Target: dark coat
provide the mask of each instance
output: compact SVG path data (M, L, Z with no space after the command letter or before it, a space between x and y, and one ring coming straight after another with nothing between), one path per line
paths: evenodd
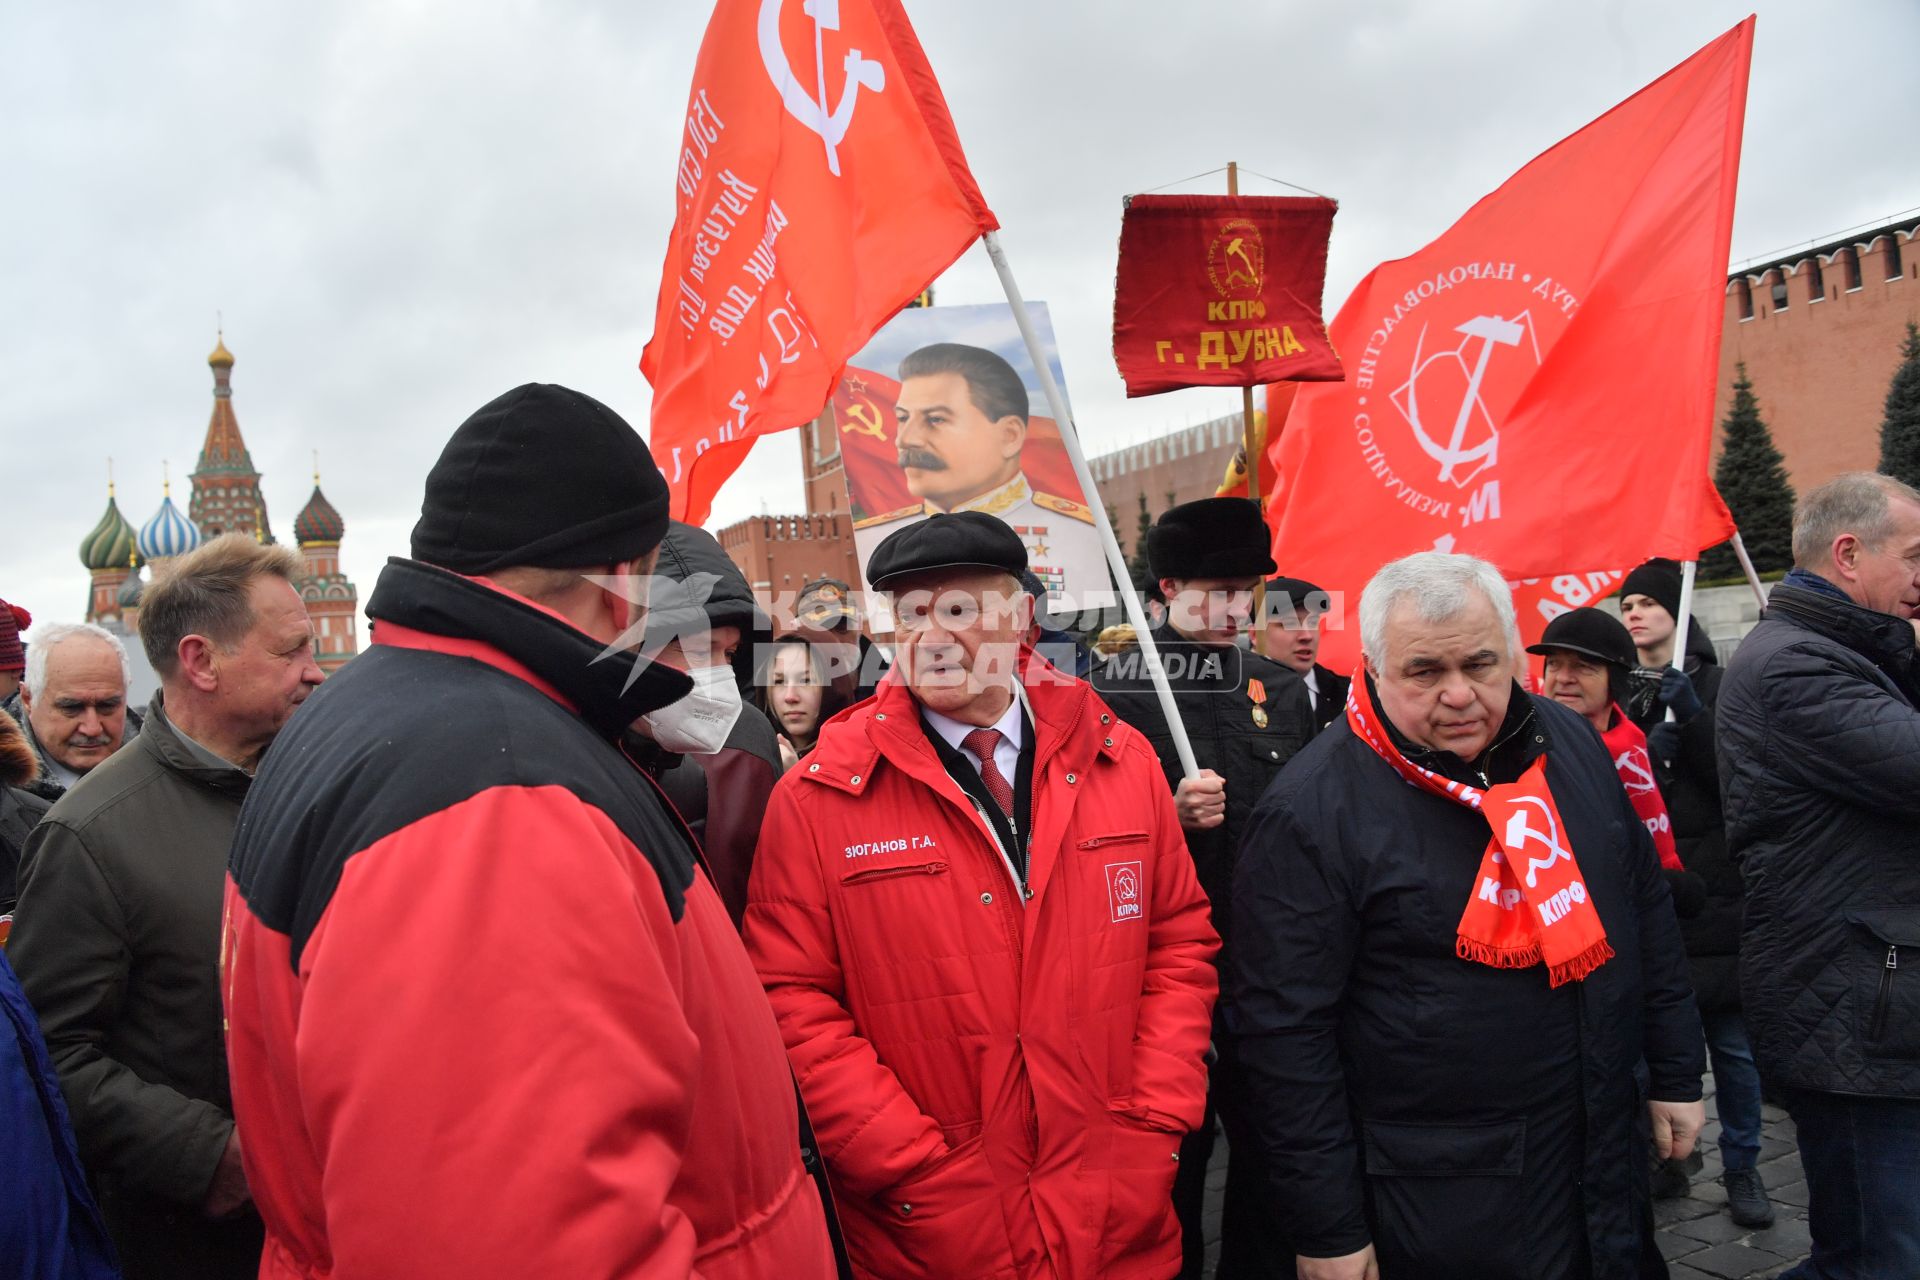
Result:
M8 951L42 1026L103 1211L129 1276L250 1277L257 1271L262 1228L250 1209L217 1224L202 1217L202 1205L233 1126L219 989L221 903L228 844L251 778L233 766L212 767L193 755L171 725L156 694L143 733L88 774L84 784L68 792L33 831L22 860L19 909Z
M1573 711L1517 690L1487 769L1493 783L1512 781L1544 751L1547 781L1615 956L1582 980L1550 988L1545 967L1501 970L1456 957L1456 931L1489 839L1487 821L1466 807L1410 786L1342 722L1298 754L1260 804L1242 851L1236 897L1235 1006L1240 1052L1260 1104L1256 1122L1273 1169L1273 1196L1303 1254L1332 1257L1375 1243L1384 1280L1531 1280L1589 1275L1598 1280L1666 1275L1651 1242L1645 1100L1698 1100L1704 1046L1668 892L1650 838L1632 808L1598 737ZM1478 784L1448 753L1420 753L1419 762Z
M700 845L709 875L737 929L742 923L754 850L773 787L781 771L775 730L764 713L752 704L744 704L725 745L717 754L688 756L664 751L649 739L635 733L626 740L635 759L652 774Z
M1314 732L1319 733L1343 717L1345 703L1351 682L1351 677L1340 675L1317 663L1313 669L1317 700L1313 706Z
M1704 650L1690 636L1685 667L1704 709L1680 728L1680 751L1673 761L1655 761L1655 777L1671 818L1677 851L1687 871L1699 876L1705 888L1705 905L1695 914L1682 918L1680 927L1689 958L1690 976L1703 1012L1738 1010L1739 945L1746 886L1727 849L1715 746L1717 706L1724 674L1708 642ZM1628 715L1643 732L1665 719L1665 708L1657 699L1659 670L1635 673Z
M120 1274L98 1209L88 1188L57 1079L34 1015L5 956L0 951L0 1257L13 1280L115 1280Z
M1777 1084L1844 1094L1920 1099L1920 868L1915 832L1920 820L1920 717L1914 634L1909 623L1794 584L1791 578L1773 591L1764 618L1737 650L1719 694L1718 745L1730 850L1749 886L1742 954L1742 993L1747 1025L1763 1074Z
M1241 838L1256 805L1285 764L1312 736L1312 711L1303 679L1295 672L1254 652L1191 644L1164 623L1153 630L1198 765L1225 778L1226 814L1224 823L1205 831L1185 831L1185 839L1223 941L1222 964L1230 946L1232 874ZM1139 649L1129 648L1095 669L1091 682L1120 719L1143 734L1160 761L1170 788L1176 788L1183 775L1180 762ZM1256 720L1248 681L1263 682L1265 725Z

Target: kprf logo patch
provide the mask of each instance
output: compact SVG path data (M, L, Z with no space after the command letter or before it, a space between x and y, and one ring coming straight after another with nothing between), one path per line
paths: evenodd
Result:
M1106 864L1105 869L1109 892L1112 923L1143 919L1144 914L1142 862L1137 861Z

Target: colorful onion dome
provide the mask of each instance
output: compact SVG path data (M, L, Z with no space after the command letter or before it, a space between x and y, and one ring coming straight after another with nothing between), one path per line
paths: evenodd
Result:
M144 588L144 583L140 575L139 569L135 567L130 572L117 597L117 602L122 609L138 607L141 602Z
M217 336L216 346L208 358L209 365L218 368L231 368L235 362L233 355L224 347L223 334Z
M90 571L113 569L126 566L135 550L137 533L120 512L110 490L109 503L101 519L83 541L79 553L83 565Z
M324 495L316 482L309 501L296 518L294 525L295 540L301 545L316 543L337 543L343 538L344 524L339 513Z
M137 541L138 549L142 558L149 561L184 554L196 548L202 540L202 534L173 503L170 496L165 496L159 510L140 529Z

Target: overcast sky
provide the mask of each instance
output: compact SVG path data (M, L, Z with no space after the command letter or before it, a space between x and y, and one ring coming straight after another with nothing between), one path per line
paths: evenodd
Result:
M209 414L216 310L235 356L234 404L281 539L310 491L311 450L347 527L345 561L365 600L385 556L405 553L425 473L452 429L479 404L524 380L558 381L590 392L646 431L649 391L636 366L654 312L682 114L707 9L697 4L412 0L298 5L82 3L0 8L0 300L0 594L47 620L81 617L88 583L76 549L104 506L107 457L115 459L122 510L137 526L159 505L162 459L171 461L181 506ZM1608 2L1132 3L1125 0L906 0L1027 297L1050 303L1067 380L1088 451L1099 452L1235 408L1237 392L1197 390L1127 402L1110 356L1112 284L1121 197L1235 161L1338 197L1326 314L1372 264L1416 249L1526 161L1735 25L1752 7L1713 0ZM1909 0L1760 3L1733 256L1760 256L1920 204L1911 125L1920 115L1920 6ZM713 525L802 506L795 437L767 440L719 497ZM994 302L998 285L977 248L937 285L940 303ZM1220 174L1178 190L1223 190Z

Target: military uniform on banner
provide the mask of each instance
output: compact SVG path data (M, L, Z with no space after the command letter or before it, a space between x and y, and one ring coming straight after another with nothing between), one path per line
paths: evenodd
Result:
M1104 554L1091 510L1081 502L1035 489L1023 472L1005 484L981 496L956 504L954 511L979 511L999 518L1013 528L1028 551L1029 567L1053 596L1064 594L1078 604L1088 592L1106 587ZM909 523L940 511L932 504L924 501L856 521L854 528L867 537L882 538Z

